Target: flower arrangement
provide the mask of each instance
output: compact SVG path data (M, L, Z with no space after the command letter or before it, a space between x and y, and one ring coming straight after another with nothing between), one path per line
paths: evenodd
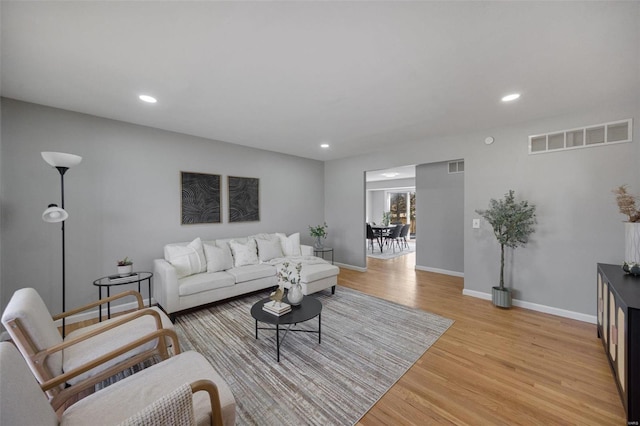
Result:
M119 260L117 262L117 266L125 266L132 265L133 263L132 259L130 259L127 257L123 258L125 259Z
M310 235L317 238L325 238L329 235L328 234L327 230L328 226L325 221L323 225L319 225L315 227L309 226Z
M280 284L287 282L292 285L299 284L300 282L300 274L302 267L302 263L296 263L295 271L289 269L290 263L288 262L283 262L281 267L278 271L277 277Z
M620 186L612 191L616 196L616 200L620 213L626 215L628 218L628 222L640 222L640 211L636 205L636 197L631 195L627 191L627 184Z

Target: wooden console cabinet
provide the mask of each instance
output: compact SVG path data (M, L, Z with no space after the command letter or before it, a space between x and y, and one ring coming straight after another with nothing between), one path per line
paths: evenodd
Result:
M623 271L620 265L598 264L597 277L597 335L601 339L616 381L629 424L637 424L640 420L640 277L627 274Z

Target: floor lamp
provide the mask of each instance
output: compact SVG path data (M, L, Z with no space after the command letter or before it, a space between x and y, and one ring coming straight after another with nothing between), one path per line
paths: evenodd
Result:
M56 152L41 152L42 158L50 165L57 169L60 175L61 189L61 205L60 209L56 204L50 204L48 208L43 213L42 217L45 222L52 223L56 223L61 222L62 238L62 312L64 313L66 309L65 300L66 269L65 254L65 222L68 217L68 213L64 209L65 205L64 200L64 175L68 169L80 163L83 157L71 154ZM62 318L62 337L65 338L65 318Z

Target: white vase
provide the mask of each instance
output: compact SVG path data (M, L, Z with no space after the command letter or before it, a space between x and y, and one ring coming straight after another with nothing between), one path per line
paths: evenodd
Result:
M299 305L301 303L304 296L302 290L301 286L298 282L294 284L291 284L288 291L287 298L289 304L295 306Z
M629 222L625 222L625 257L624 261L629 262L640 263L640 222L636 223Z

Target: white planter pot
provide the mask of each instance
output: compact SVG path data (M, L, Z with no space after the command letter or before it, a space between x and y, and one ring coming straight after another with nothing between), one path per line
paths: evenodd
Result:
M625 222L625 257L624 261L631 262L640 263L640 222L637 223Z
M126 276L132 273L132 265L127 265L125 266L118 266L118 274L122 277Z

